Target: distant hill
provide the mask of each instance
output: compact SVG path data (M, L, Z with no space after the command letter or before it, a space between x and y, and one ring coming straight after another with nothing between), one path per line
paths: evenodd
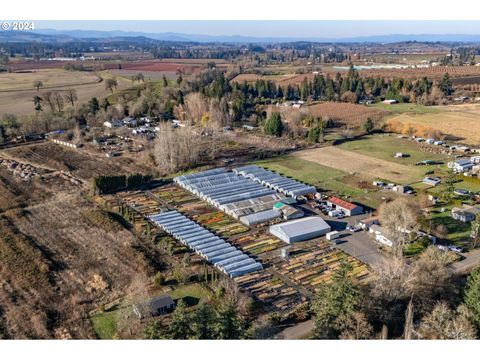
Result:
M133 37L140 41L148 41L155 40L160 41L183 42L214 43L230 43L234 44L249 43L275 43L296 42L300 41L309 42L332 43L393 43L410 41L427 42L471 42L480 43L480 35L452 34L414 34L410 35L400 34L337 38L305 37L254 37L238 35L225 36L223 35L212 35L190 34L169 32L163 33L155 33L116 31L74 30L38 29L34 32L12 31L0 31L0 42L64 42L74 40L94 40L96 39L106 41L113 40L126 40Z

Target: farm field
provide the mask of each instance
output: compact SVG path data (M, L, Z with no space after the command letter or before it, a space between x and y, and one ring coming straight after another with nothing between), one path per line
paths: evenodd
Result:
M108 175L130 173L143 172L147 170L135 164L133 160L125 157L121 157L113 159L108 159L100 155L96 156L90 154L82 149L72 149L49 142L41 144L28 145L7 150L0 152L7 157L31 163L35 165L42 166L51 169L71 172L73 175L86 180L98 175Z
M24 115L34 113L33 97L37 95L42 96L43 92L56 90L60 91L72 88L76 90L78 99L76 104L86 103L93 97L102 98L111 94L111 91L105 89L104 82L99 79L94 73L85 72L67 71L60 69L53 69L49 70L42 70L37 73L15 74L11 80L6 83L0 82L0 87L9 91L0 91L0 115L7 113L11 113L17 115ZM122 90L132 85L130 81L119 77L118 80L118 90ZM40 92L33 88L33 81L39 78L44 84L44 88L40 88ZM107 78L112 77L112 73L104 71L98 74L103 78ZM19 77L22 74L22 79L19 85L16 84L15 77ZM48 76L39 76L43 71L47 72ZM58 74L60 74L59 80L55 80ZM9 74L0 74L1 77ZM69 105L65 103L65 109Z
M26 90L30 90L34 89L33 83L38 80L42 81L43 85L42 89L65 87L87 84L97 83L101 81L101 79L93 73L89 72L71 71L60 69L45 69L41 70L35 70L31 72L13 73L0 73L0 92L5 92Z
M408 139L398 138L398 136L391 134L383 134L381 135L368 135L358 139L344 142L338 146L339 148L374 157L380 159L394 162L400 164L414 166L417 162L428 159L436 161L446 161L449 159L448 155L431 153L422 150L421 146L419 144ZM399 158L395 158L394 154L398 152L410 155L409 157ZM430 170L428 165L421 169L424 170ZM417 169L411 169L416 172Z
M296 152L291 155L254 162L258 165L277 172L281 174L321 188L327 190L336 191L342 194L350 196L363 194L364 191L354 186L347 185L343 180L351 175L347 172L333 167L325 166L314 161L300 158Z
M428 106L412 103L404 103L392 104L390 105L379 102L372 105L368 105L368 107L376 108L382 110L388 111L390 115L391 114L401 114L405 113L412 114L437 113L441 113L443 107L437 106Z
M362 126L368 118L370 118L378 123L388 113L384 110L369 106L346 103L325 102L308 106L308 111L312 116L325 118L329 118L335 121L352 126Z
M480 104L467 104L465 105L454 105L441 107L441 113L429 113L413 115L414 114L401 114L389 117L389 121L397 121L404 124L409 124L413 126L426 126L440 131L449 137L471 145L478 145L480 142Z
M329 146L320 148L299 151L291 155L299 159L305 160L346 172L359 174L368 179L382 179L398 183L405 184L418 181L424 173L425 169L417 168L406 165L373 157L356 152L343 149L337 146Z

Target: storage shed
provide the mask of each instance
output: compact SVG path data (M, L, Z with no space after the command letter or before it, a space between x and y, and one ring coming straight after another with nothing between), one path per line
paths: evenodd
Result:
M331 227L319 216L314 216L290 221L280 224L272 225L269 230L272 235L274 235L286 243L293 243L311 239L324 235L331 231Z

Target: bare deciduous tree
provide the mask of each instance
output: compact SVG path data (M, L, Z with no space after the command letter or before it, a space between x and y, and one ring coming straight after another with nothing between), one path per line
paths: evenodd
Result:
M166 123L160 125L160 129L157 133L157 139L155 140L154 151L155 160L160 167L168 172L172 172L187 168L193 165L198 161L200 152L200 139L198 135L194 133L193 129L189 127L173 129L170 124Z
M76 90L74 89L67 89L65 95L65 99L70 103L72 107L74 106L74 102L78 99L77 96Z
M207 105L203 95L197 92L189 93L185 98L185 104L184 109L186 116L187 121L191 124L199 124L202 118L208 111Z
M451 339L455 340L468 339L476 339L476 332L474 327L470 321L468 311L462 304L457 310L453 310L444 302L439 302L433 309L431 313L425 316L422 320L418 329L419 338L428 339L441 339L446 340Z
M401 257L403 254L403 249L408 240L409 233L417 231L419 227L419 215L420 217L418 206L416 206L410 202L405 198L397 198L397 199L387 204L383 205L379 211L381 223L390 239L393 243L394 253L397 257Z

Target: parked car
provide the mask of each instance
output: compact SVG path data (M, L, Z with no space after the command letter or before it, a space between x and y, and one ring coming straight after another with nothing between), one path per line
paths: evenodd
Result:
M351 232L357 232L361 230L361 227L359 226L347 226L347 228L346 229Z
M458 253L462 253L463 252L463 248L456 246L452 245L447 248L451 251L453 251Z

